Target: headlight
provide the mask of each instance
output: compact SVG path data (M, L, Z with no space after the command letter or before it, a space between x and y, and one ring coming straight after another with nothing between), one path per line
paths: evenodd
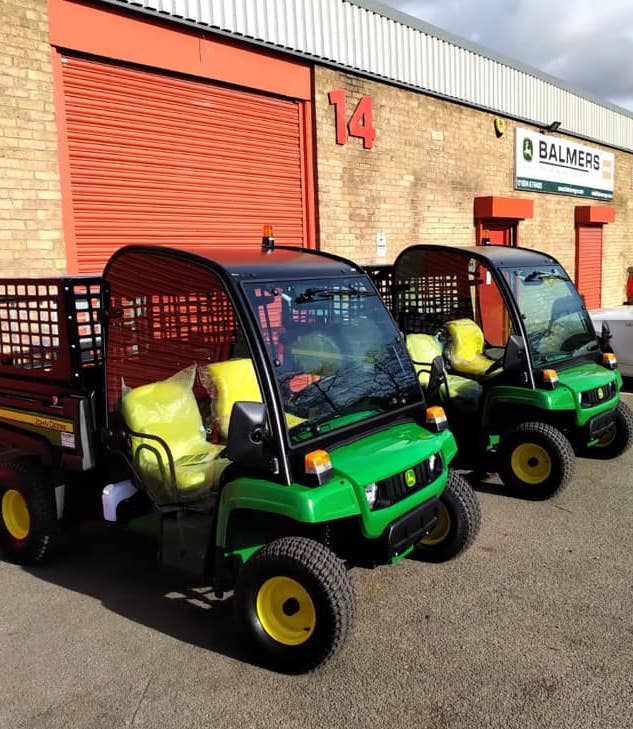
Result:
M429 457L428 461L430 477L432 481L436 479L443 473L444 466L442 457L441 452L439 452Z
M365 494L369 507L373 508L376 502L378 494L378 487L376 483L372 483L364 487Z

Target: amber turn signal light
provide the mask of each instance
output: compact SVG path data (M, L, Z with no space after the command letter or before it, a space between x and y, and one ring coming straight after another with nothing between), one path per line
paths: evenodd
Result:
M448 421L444 409L440 406L432 406L426 409L426 424L429 429L438 432L442 431L448 428Z
M557 371L553 369L545 369L542 374L544 387L548 389L555 389L559 381Z
M326 450L315 450L306 454L304 459L306 475L310 477L313 482L315 479L319 486L330 478L332 474L332 466L329 454Z
M602 360L604 366L610 369L615 369L617 366L617 356L613 353L603 353Z

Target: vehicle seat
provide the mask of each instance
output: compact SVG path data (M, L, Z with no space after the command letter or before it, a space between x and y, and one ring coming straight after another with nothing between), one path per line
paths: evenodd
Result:
M262 403L263 399L251 358L240 358L212 363L204 366L201 376L202 382L212 398L220 441L226 443L228 438L228 432L231 413L235 402L242 401ZM289 428L304 422L302 418L286 413L286 420Z
M406 338L406 345L420 383L425 387L428 385L430 376L430 366L435 357L443 355L442 346L435 337L427 334L409 334ZM448 397L459 407L469 410L474 410L478 407L482 392L482 386L474 380L446 372L446 385L441 388L440 396L444 399Z
M564 317L577 312L579 308L578 299L571 295L557 298L553 303L551 313L550 326L559 319L564 318Z
M449 340L445 350L450 366L457 372L471 377L480 378L485 376L487 371L495 361L483 354L484 344L484 338L482 330L472 319L458 319L446 322L444 326L448 334Z
M297 368L304 372L324 377L335 374L340 369L342 357L340 349L335 339L327 334L316 331L312 331L297 335L292 342L287 345L287 350L294 360Z
M337 333L343 355L347 360L347 364L361 365L366 364L372 364L384 355L385 347L382 330L371 318L359 318L339 325Z
M438 356L442 356L442 346L434 337L428 334L410 334L406 336L406 346L413 363L420 384L426 387L429 383L431 363Z
M170 475L169 458L162 443L150 437L132 436L132 455L143 476L144 484L158 496L178 498L211 489L228 463L226 459L218 458L224 447L206 442L206 433L192 388L196 368L190 368L168 379L143 385L127 392L122 399L122 413L128 428L134 432L162 438L174 462L175 484Z

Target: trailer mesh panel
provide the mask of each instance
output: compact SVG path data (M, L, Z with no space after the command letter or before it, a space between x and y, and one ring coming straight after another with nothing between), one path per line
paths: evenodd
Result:
M101 366L103 359L100 316L101 287L100 278L79 278L64 277L54 278L0 280L0 374L16 375L49 380L70 381L79 385L86 370Z

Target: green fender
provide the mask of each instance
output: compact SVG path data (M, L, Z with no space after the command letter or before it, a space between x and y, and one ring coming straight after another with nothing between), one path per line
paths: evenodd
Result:
M388 524L430 498L439 497L445 488L449 465L456 452L456 443L450 431L434 433L412 422L407 422L371 434L357 441L335 448L330 452L333 468L333 478L323 485L313 488L296 483L286 486L259 479L241 477L224 487L220 503L216 543L218 547L232 547L233 536L227 533L230 516L237 509L288 518L303 524L319 524L350 517L360 516L361 531L366 538L379 538ZM390 477L414 466L437 452L442 454L444 470L435 482L388 507L378 510L370 510L364 492L365 485Z
M515 386L496 386L489 390L484 407L483 416L483 425L488 428L494 420L494 414L499 408L522 407L546 411L569 412L574 414L576 424L581 427L592 417L613 408L617 405L622 384L620 372L609 370L597 363L584 363L567 369L558 371L559 383L555 389L549 390ZM582 392L602 387L615 381L616 387L616 396L591 408L581 408L579 396Z
M222 493L219 509L216 545L223 548L227 543L227 526L231 513L238 508L275 514L308 524L314 524L359 515L360 511L359 502L351 482L341 476L318 488L311 488L296 484L286 486L264 480L249 478L239 478L225 486Z
M576 405L573 394L570 390L564 387L559 387L553 390L535 389L517 386L495 386L489 392L484 406L483 417L483 425L488 427L494 420L495 410L512 406L540 409L546 411L576 411Z

